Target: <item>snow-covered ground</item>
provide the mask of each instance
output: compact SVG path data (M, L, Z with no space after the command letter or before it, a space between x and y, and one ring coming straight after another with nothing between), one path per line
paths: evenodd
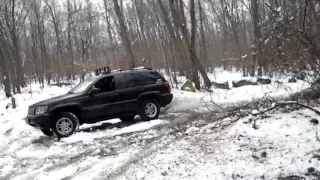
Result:
M320 117L308 110L300 110L284 114L279 112L274 114L270 114L265 118L257 120L259 125L254 130L253 123L248 123L248 118L244 118L240 120L233 126L223 130L213 128L215 123L210 123L203 127L198 128L193 126L182 132L165 136L160 144L154 143L155 153L150 153L131 165L122 174L115 176L119 179L196 179L277 179L281 177L298 176L309 179L319 179L320 176L305 175L314 167L314 171L319 173L320 169L320 140L317 141L316 134L316 128L320 128L309 122L313 118L318 118Z
M211 100L220 105L226 105L243 101L249 101L263 97L267 95L273 97L283 97L305 88L309 85L300 81L296 83L289 83L284 79L282 84L274 83L269 85L247 86L225 90L215 90L211 93L207 92L185 92L175 89L173 90L174 98L170 106L164 109L159 119L148 122L141 122L138 117L135 122L123 123L119 120L115 119L94 124L85 124L80 127L80 131L72 136L58 141L53 138L46 137L39 131L27 126L23 120L27 113L28 106L38 101L66 93L71 87L61 87L53 86L40 89L38 84L32 84L30 94L30 87L23 89L23 93L15 95L17 106L16 110L11 108L9 99L4 98L4 94L0 90L0 179L142 179L230 179L234 178L259 179L264 174L266 179L271 179L292 174L302 175L310 165L315 168L320 167L317 158L310 158L318 153L320 158L319 143L315 139L315 126L310 125L309 118L319 118L314 114L305 110L296 111L288 114L272 114L268 118L260 120L260 128L256 130L252 128L250 124L243 124L247 119L242 119L235 125L223 130L212 129L214 123L210 123L206 126L198 127L190 124L188 129L177 132L171 129L173 122L184 122L186 119L200 121L205 118L207 103ZM233 73L223 72L209 77L218 81L233 80L240 76ZM260 157L263 150L267 153L265 158Z
M288 83L288 79L291 77L284 77L278 76L271 79L272 83L268 85L250 85L237 88L232 88L230 90L216 89L212 88L212 92L197 92L197 93L181 91L176 89L173 90L174 98L169 111L172 112L183 111L189 109L193 109L198 108L202 109L213 104L212 102L219 105L225 105L242 102L246 102L258 99L265 97L287 97L291 94L298 92L310 86L310 84L306 82L298 80L297 83ZM241 73L237 72L230 72L217 68L214 73L208 73L209 79L218 82L228 82L229 86L231 87L232 81L237 81L241 79L252 79L249 77L241 77ZM185 77L178 77L178 87L180 88L183 82L186 80ZM165 79L169 79L167 75Z

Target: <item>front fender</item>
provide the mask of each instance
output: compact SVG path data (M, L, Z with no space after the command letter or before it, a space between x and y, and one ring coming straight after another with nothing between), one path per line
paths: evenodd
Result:
M65 104L60 104L52 107L48 109L50 110L48 111L50 114L58 109L63 108L78 108L79 110L81 109L80 104L76 103L63 103Z

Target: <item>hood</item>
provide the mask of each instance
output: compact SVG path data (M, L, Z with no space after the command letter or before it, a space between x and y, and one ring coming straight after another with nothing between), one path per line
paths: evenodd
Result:
M61 103L61 101L65 101L79 96L79 94L66 94L59 96L55 97L42 101L39 102L32 105L30 106L35 106L48 105L53 104L58 102Z

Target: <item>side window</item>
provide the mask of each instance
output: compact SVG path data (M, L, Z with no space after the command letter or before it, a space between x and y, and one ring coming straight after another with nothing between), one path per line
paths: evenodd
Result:
M116 89L119 90L130 88L136 87L139 86L139 82L140 80L135 73L129 73L131 74L127 73L129 74L124 74L116 75L115 78Z
M116 90L115 89L115 82L114 77L110 76L111 77L107 77L100 80L92 87L99 89L100 93L112 91Z
M128 85L127 83L129 83L129 81L128 76L127 76L124 74L117 74L119 75L115 75L115 82L116 90L119 90L126 89Z

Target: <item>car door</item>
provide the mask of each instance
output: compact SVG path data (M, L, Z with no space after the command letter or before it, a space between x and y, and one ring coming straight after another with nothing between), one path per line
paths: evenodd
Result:
M125 73L117 75L115 75L116 91L117 89L118 97L118 111L119 113L124 112L134 112L138 110L138 103L137 105L138 99L138 95L136 91L138 87L135 78L134 79L135 75L134 71L129 73Z
M92 88L94 88L98 89L98 92L93 93L89 93L83 103L84 105L84 115L89 121L90 122L102 120L107 119L114 114L115 108L114 104L117 100L118 95L115 90L115 85L113 76L108 76L98 81Z

